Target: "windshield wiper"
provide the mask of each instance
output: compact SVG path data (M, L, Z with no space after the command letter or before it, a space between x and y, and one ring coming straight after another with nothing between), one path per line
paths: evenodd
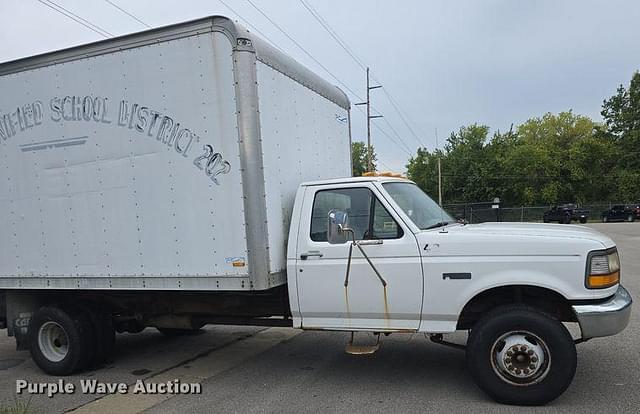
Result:
M439 222L429 226L422 230L427 230L436 228L445 226L449 224L449 222L447 221L442 221L444 222Z

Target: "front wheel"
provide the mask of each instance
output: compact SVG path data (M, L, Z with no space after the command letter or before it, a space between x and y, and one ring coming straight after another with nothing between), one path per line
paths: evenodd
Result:
M587 222L587 218L585 218L581 217L579 220L579 221L581 224L585 224Z
M576 370L577 358L574 341L564 326L559 322L529 307L518 305L510 305L496 308L478 321L471 332L467 346L467 364L473 378L478 386L496 401L507 404L526 405L542 405L554 400L566 390L572 381Z

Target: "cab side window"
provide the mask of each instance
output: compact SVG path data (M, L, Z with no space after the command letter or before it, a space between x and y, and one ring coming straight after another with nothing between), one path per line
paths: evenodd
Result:
M323 190L316 193L312 210L311 226L310 233L311 240L318 242L327 242L328 213L333 209L345 211L348 216L349 227L353 229L357 240L374 239L385 239L400 238L403 234L401 228L368 188L350 188L346 189Z

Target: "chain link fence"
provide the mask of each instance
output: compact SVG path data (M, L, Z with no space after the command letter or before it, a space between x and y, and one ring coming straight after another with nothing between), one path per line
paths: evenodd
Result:
M490 202L478 202L474 203L465 203L447 204L443 205L444 209L456 219L463 219L469 223L496 222L496 221L509 222L543 222L543 213L551 208L551 206L533 206L505 207L493 208L494 205ZM580 205L579 208L589 210L589 221L601 221L601 213L606 210L610 209L613 205L626 203L606 202L599 202Z

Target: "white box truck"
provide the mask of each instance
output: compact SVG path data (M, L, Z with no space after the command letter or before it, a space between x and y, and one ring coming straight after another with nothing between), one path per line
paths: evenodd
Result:
M209 324L246 324L354 332L393 333L422 332L446 346L442 334L469 329L466 351L470 372L480 387L499 402L538 405L554 399L569 386L576 368L575 342L618 333L628 324L632 300L620 283L620 265L614 241L586 227L533 224L457 224L410 180L383 176L351 178L349 101L343 92L225 17L211 17L0 64L0 229L0 322L43 370L52 375L67 375L101 362L113 352L115 332L137 332L152 326L170 335L188 332ZM576 340L571 337L562 322L579 322L582 336ZM349 351L372 352L376 347L350 345Z

